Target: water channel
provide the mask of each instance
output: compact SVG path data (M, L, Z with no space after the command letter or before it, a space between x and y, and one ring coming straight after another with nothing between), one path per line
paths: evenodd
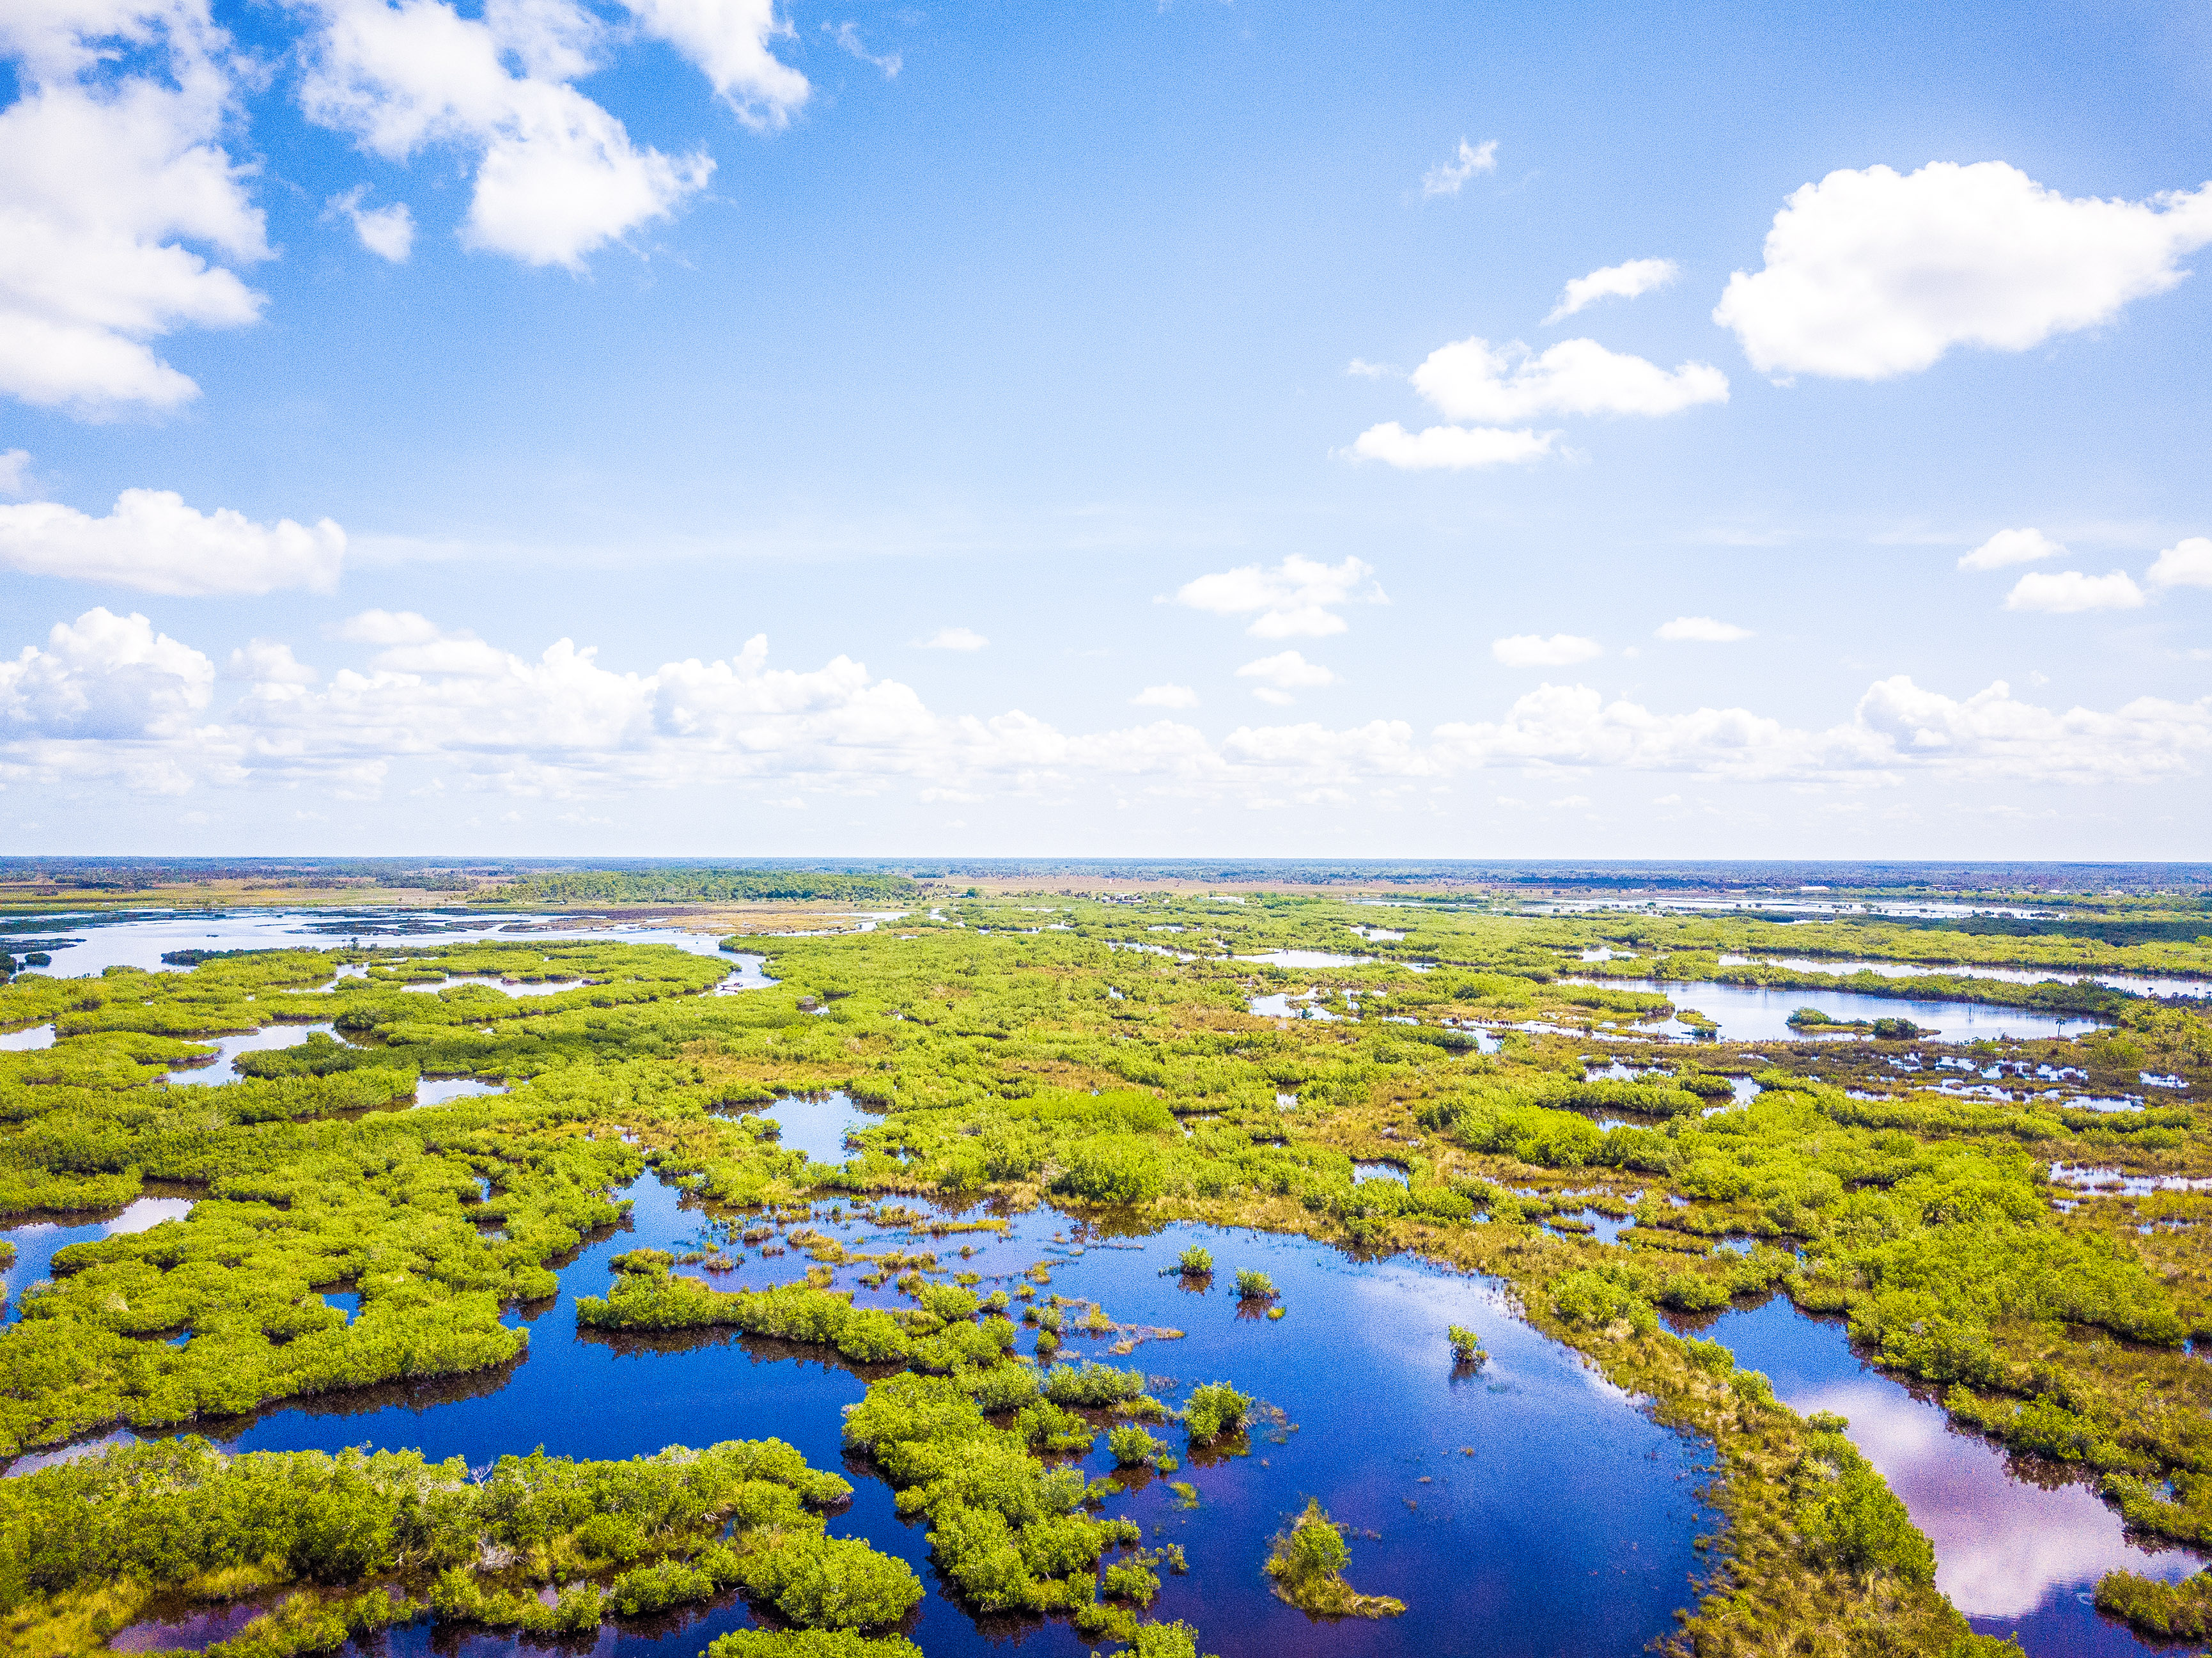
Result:
M1731 1042L1783 1042L1854 1039L1852 1033L1805 1033L1792 1029L1786 1021L1793 1011L1809 1005L1845 1022L1907 1017L1925 1029L1933 1028L1944 1043L2076 1036L2096 1027L2097 1021L1959 1001L1904 999L1820 989L1768 989L1708 981L1592 981L1614 989L1656 991L1667 996L1677 1009L1692 1009L1717 1022L1718 1040ZM1694 1036L1697 1028L1672 1019L1637 1026L1639 1031L1671 1036Z
M1939 1404L1863 1362L1852 1350L1843 1320L1811 1316L1778 1295L1754 1307L1737 1307L1707 1318L1669 1318L1680 1333L1703 1335L1729 1347L1741 1366L1766 1374L1778 1398L1802 1414L1827 1410L1849 1418L1848 1437L1885 1478L1936 1550L1937 1584L1981 1633L2017 1638L2033 1658L2118 1658L2160 1652L2094 1609L2094 1582L2106 1570L2124 1570L2174 1581L2192 1575L2203 1563L2185 1550L2142 1547L2128 1540L2118 1515L2075 1469L2014 1458L1981 1436L1950 1426Z
M2072 983L2081 978L2107 987L2146 996L2202 998L2212 993L2212 981L2198 978L2139 975L2087 968L2077 969L2014 968L1972 964L1930 964L1869 960L1723 955L1717 958L1721 967L1764 965L1798 972L1849 975L1866 971L1887 979L1941 975L1987 979L2020 984ZM1583 960L1608 959L1604 956L1584 952Z
M52 966L36 970L58 977L95 976L111 966L128 966L151 971L181 970L161 959L164 954L183 950L330 949L356 942L386 945L410 940L434 945L471 943L608 942L670 944L699 955L719 955L721 934L674 926L592 926L586 918L490 916L466 910L365 908L204 912L136 911L8 918L0 926L10 950L44 950L54 956ZM512 993L546 993L537 987L506 986Z

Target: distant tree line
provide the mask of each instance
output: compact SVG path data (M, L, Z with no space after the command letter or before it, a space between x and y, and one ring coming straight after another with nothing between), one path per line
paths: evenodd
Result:
M814 900L861 904L913 902L919 890L913 880L902 874L799 870L750 871L708 868L563 871L532 874L507 884L480 890L471 897L473 903L541 906L585 903L618 904Z

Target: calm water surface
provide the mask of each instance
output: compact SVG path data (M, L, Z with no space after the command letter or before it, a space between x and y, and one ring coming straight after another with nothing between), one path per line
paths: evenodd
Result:
M1941 975L1990 979L2021 984L2069 983L2084 977L2099 985L2147 996L2202 998L2212 993L2212 981L2199 978L2137 975L2094 969L2029 969L1967 964L1929 964L1863 960L1722 955L1718 959L1722 967L1761 964L1797 971L1849 975L1864 970L1888 979ZM1603 956L1584 951L1583 960L1605 959Z
M1832 1038L1793 1030L1786 1023L1790 1013L1808 1005L1842 1020L1870 1022L1881 1018L1908 1017L1923 1028L1934 1028L1943 1042L2076 1036L2096 1027L2096 1021L1954 1001L1880 997L1826 990L1769 990L1707 981L1606 982L1617 987L1656 989L1678 1008L1694 1009L1718 1023L1720 1040L1736 1042L1853 1040L1849 1034ZM1670 1020L1639 1026L1639 1029L1668 1035L1691 1035L1690 1028Z
M54 955L52 967L35 970L62 977L94 976L113 964L157 971L183 970L161 963L162 954L180 950L331 949L356 940L386 945L412 939L441 945L474 942L597 941L672 944L699 955L719 956L720 935L672 926L589 926L573 917L495 919L467 910L365 909L265 910L221 913L141 912L8 919L0 927L15 950L42 948Z
M15 1246L14 1260L0 1271L0 1286L5 1287L7 1303L0 1322L13 1322L19 1317L22 1294L27 1288L48 1278L52 1256L70 1244L149 1230L167 1220L183 1220L195 1206L193 1198L173 1193L168 1195L144 1194L124 1207L89 1219L73 1214L68 1221L33 1221L0 1230L0 1236Z
M1716 1522L1694 1498L1705 1448L1662 1430L1571 1353L1510 1318L1485 1281L1400 1261L1358 1263L1318 1244L1241 1231L1176 1226L1148 1239L1105 1237L1051 1210L1017 1218L1011 1239L983 1234L927 1242L850 1221L815 1223L856 1248L934 1247L946 1263L965 1241L987 1289L1042 1260L1052 1263L1054 1292L1102 1301L1118 1322L1188 1333L1144 1340L1128 1357L1172 1404L1197 1382L1229 1378L1266 1402L1246 1455L1183 1466L1201 1506L1185 1512L1158 1479L1107 1505L1187 1550L1190 1575L1168 1578L1152 1614L1199 1625L1205 1650L1231 1658L1308 1651L1334 1654L1632 1655L1670 1627L1697 1560L1689 1539ZM908 1559L930 1588L909 1633L934 1658L998 1651L1012 1637L1027 1651L1076 1657L1092 1647L1062 1624L978 1623L944 1597L927 1562L924 1527L899 1522L887 1487L842 1458L841 1415L866 1386L847 1366L729 1335L616 1340L577 1332L573 1298L608 1285L607 1257L629 1247L702 1242L706 1216L648 1174L625 1229L587 1244L562 1272L557 1300L511 1315L532 1333L528 1357L492 1376L330 1399L204 1428L239 1449L408 1446L481 1464L508 1451L617 1458L737 1436L778 1436L855 1482L855 1497L831 1527ZM1272 1536L1312 1495L1352 1528L1353 1584L1407 1601L1403 1619L1320 1625L1273 1599L1259 1569ZM698 1616L605 1631L597 1650L690 1658L715 1634L749 1621L735 1600ZM394 1652L518 1652L518 1642L413 1629L389 1637ZM732 1247L739 1268L708 1280L732 1288L798 1278L808 1262L797 1253L772 1260ZM1242 1266L1267 1271L1282 1293L1283 1320L1240 1315L1231 1285ZM1452 1322L1476 1328L1493 1357L1480 1375L1454 1370L1444 1332ZM1194 1241L1214 1253L1216 1280L1198 1287L1162 1272ZM1103 1357L1107 1339L1070 1339L1068 1353ZM1109 1472L1103 1441L1087 1470Z
M2103 1619L2091 1602L2096 1580L2116 1568L2179 1581L2203 1564L2195 1555L2169 1547L2149 1552L2127 1540L2118 1515L2092 1489L2054 1468L2017 1462L1989 1440L1948 1426L1941 1406L1865 1363L1852 1351L1843 1321L1806 1315L1779 1295L1754 1309L1729 1310L1713 1320L1672 1321L1729 1347L1742 1367L1766 1373L1778 1398L1802 1414L1826 1409L1850 1418L1849 1438L1882 1474L1936 1547L1938 1585L1984 1635L2015 1636L2033 1658L2119 1658L2166 1650L2139 1641L2124 1625Z

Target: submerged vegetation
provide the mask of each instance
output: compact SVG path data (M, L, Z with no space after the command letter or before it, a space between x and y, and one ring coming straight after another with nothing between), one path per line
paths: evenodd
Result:
M844 1430L853 1464L891 1486L956 1598L975 1612L1053 1616L1142 1654L1195 1653L1191 1632L1146 1617L1170 1560L1107 1505L1126 1483L1240 1450L1258 1404L1226 1381L1155 1399L1142 1370L1049 1362L1079 1333L1133 1343L1149 1333L1054 1292L1049 1260L989 1296L958 1258L962 1236L1047 1201L1136 1232L1177 1221L1304 1234L1366 1255L1399 1250L1492 1276L1527 1319L1715 1450L1712 1494L1728 1524L1676 1640L1685 1650L1971 1653L1978 1639L1934 1587L1929 1543L1833 1418L1800 1418L1723 1349L1668 1326L1759 1295L1841 1317L1875 1362L1938 1393L1954 1423L2090 1479L2142 1534L2212 1541L2212 1372L2184 1344L2212 1334L2211 1142L2192 1103L2212 1082L2212 1035L2197 1006L2097 986L2090 972L2212 973L2212 947L2172 932L1946 931L1876 920L1797 926L1740 916L1536 916L1250 894L1237 904L1205 897L953 899L863 934L731 938L768 958L769 987L713 995L732 964L668 946L536 941L199 954L182 970L66 979L28 969L0 989L0 1029L54 1025L52 1046L0 1052L0 1213L99 1218L149 1194L188 1199L188 1216L63 1248L0 1334L0 1457L114 1429L198 1429L264 1406L382 1382L495 1372L528 1352L502 1312L549 1297L567 1254L623 1221L622 1190L650 1168L751 1241L802 1254L818 1276L766 1289L724 1287L727 1258L631 1249L577 1315L594 1333L735 1332L835 1353L867 1380ZM406 1456L229 1458L187 1440L124 1448L0 1485L0 1596L27 1650L94 1645L160 1592L281 1600L234 1646L274 1654L416 1616L554 1633L738 1590L793 1628L722 1637L715 1658L906 1658L894 1626L921 1589L903 1564L828 1534L814 1510L844 1484L745 1445L619 1465L513 1458L482 1485ZM2102 1019L2079 1039L1948 1044L1905 1022L1804 1020L1780 1041L1656 1040L1712 981L1826 993L1941 996ZM1279 1538L1269 1576L1309 1611L1356 1614L1342 1534L1315 1505ZM785 1146L761 1107L834 1089L870 1114L835 1163ZM2114 1576L2100 1603L2149 1632L2193 1633L2201 1592ZM817 1202L899 1218L918 1242L865 1257L800 1224ZM2063 970L2041 985L1947 973L1903 981L1772 965L1784 957ZM512 903L716 901L614 871L602 887L496 888ZM617 1533L575 1508L574 1492L656 1492L667 1516ZM234 1082L197 1084L221 1039L290 1025L304 1040L239 1054ZM1239 1268L1234 1296L1251 1313L1283 1310L1269 1275ZM1215 1294L1212 1253L1193 1244L1174 1269L1192 1295ZM416 1106L434 1078L470 1078L507 1090ZM1103 1436L1120 1473L1091 1485L1067 1461ZM1352 959L1318 969L1249 959L1290 949ZM1453 1359L1481 1365L1480 1339L1452 1327ZM494 1489L533 1521L485 1520ZM1355 1179L1354 1162L1392 1163L1404 1179ZM830 1285L847 1267L886 1305Z

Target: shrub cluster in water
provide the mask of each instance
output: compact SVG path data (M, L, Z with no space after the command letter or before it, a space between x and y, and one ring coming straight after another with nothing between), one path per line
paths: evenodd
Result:
M1264 1567L1279 1597L1309 1612L1328 1616L1381 1617L1402 1614L1405 1604L1391 1597L1361 1594L1351 1588L1341 1576L1349 1561L1349 1550L1340 1527L1330 1520L1316 1499L1312 1499L1287 1530L1278 1536Z

